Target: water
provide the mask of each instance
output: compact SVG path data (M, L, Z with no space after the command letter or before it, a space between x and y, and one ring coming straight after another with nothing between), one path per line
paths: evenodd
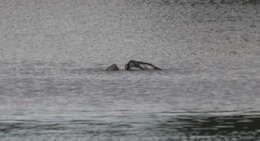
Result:
M260 47L260 19L259 5L235 3L231 0L224 3L217 2L213 3L201 0L183 1L173 0L166 1L144 0L99 0L95 1L87 0L50 0L42 1L22 0L2 1L0 3L1 20L0 25L0 134L0 141L50 140L57 141L105 140L134 141L168 141L172 140L183 141L209 140L220 141L228 140L235 141L252 141L259 140L260 130ZM161 67L164 71L132 71L106 72L104 68L116 62L121 68L131 59L147 61Z
M259 69L254 71L246 69L231 70L222 72L206 70L203 71L192 68L186 68L180 67L157 72L127 72L123 71L117 72L105 72L102 67L94 69L91 69L68 63L42 63L23 62L18 64L12 63L1 63L1 71L0 122L1 140L110 140L188 140L205 139L220 140L233 138L233 140L257 140L260 132L259 122L260 118L260 105L259 90L260 88Z

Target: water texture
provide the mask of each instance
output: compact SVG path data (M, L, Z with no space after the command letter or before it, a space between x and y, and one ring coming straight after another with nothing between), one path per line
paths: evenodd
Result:
M170 69L158 72L128 72L124 71L116 72L106 72L101 69L91 69L79 67L75 64L39 63L30 63L17 64L5 63L1 63L0 100L0 136L1 140L87 140L189 140L204 139L221 140L233 138L236 140L254 140L258 139L260 129L259 124L260 104L259 91L260 89L259 68L255 68L255 71L244 69L225 70L225 72L213 70L199 71L192 68L180 68Z
M260 8L258 4L246 3L242 1L220 1L193 0L189 1L171 0L73 0L0 0L0 93L0 141L7 141L47 140L54 141L110 140L129 141L209 141L254 141L259 140L260 130L260 44ZM117 63L121 67L131 59L147 61L161 67L163 71L133 71L105 72L105 68L113 63Z

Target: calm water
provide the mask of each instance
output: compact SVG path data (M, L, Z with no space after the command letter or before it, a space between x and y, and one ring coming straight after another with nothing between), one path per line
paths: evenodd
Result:
M260 13L260 5L236 3L232 0L210 2L205 0L62 0L0 0L0 128L0 141L7 141L95 141L103 140L128 141L228 141L253 141L260 140ZM152 62L164 71L105 72L104 68L116 62L121 68L130 59Z
M236 68L223 70L196 70L193 68L178 67L158 72L123 72L104 72L102 66L98 66L94 69L86 68L76 64L68 63L21 62L21 63L1 63L0 100L0 140L36 140L244 140L255 140L259 139L260 131L260 99L259 95L260 87L259 68L241 69Z

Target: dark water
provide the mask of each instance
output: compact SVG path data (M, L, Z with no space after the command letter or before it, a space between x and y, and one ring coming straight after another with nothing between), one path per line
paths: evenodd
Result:
M105 72L103 66L97 66L96 69L86 68L77 64L69 63L20 62L20 63L1 63L0 100L0 139L4 141L15 140L88 140L161 140L165 141L172 140L221 140L248 141L255 140L259 140L260 130L260 107L259 103L260 79L257 77L259 72L257 66L254 71L251 69L227 69L223 72L215 68L215 70L197 70L193 68L183 67L178 67L158 72L126 72L122 71L118 72Z

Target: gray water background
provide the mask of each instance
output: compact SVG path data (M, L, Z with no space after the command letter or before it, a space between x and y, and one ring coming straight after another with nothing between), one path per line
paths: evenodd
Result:
M1 52L0 75L0 140L6 141L43 140L158 140L246 140L259 140L260 130L260 47L260 22L259 5L245 4L229 1L225 3L196 0L192 1L118 0L99 0L95 1L85 0L48 0L44 1L36 0L0 0L0 18L0 46ZM150 62L161 67L164 71L104 72L105 67L113 63L117 63L122 67L130 58Z

